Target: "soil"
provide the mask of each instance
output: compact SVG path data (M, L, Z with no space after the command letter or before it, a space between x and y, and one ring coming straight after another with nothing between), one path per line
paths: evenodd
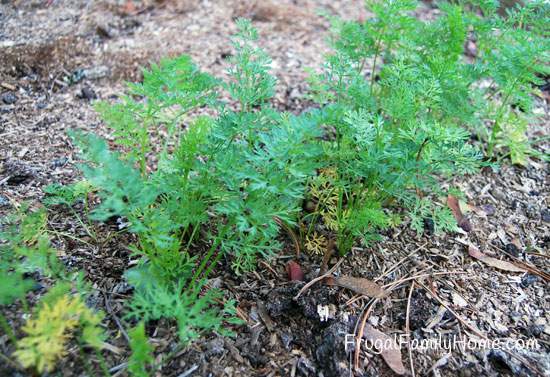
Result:
M224 290L226 298L235 298L247 323L235 329L237 336L230 339L208 333L184 349L178 349L175 325L162 320L147 327L157 359L175 351L156 376L327 376L389 376L395 374L377 353L362 349L357 370L353 370L353 347L345 349L345 335L356 333L358 322L368 312L368 324L390 336L410 333L411 338L419 340L439 336L485 336L490 339L535 339L539 346L506 350L492 348L468 349L401 349L401 355L408 374L446 376L550 375L550 299L548 288L550 225L548 164L532 157L526 167L504 165L498 170L488 168L476 175L461 178L452 183L463 192L472 231L443 235L431 234L417 235L405 224L384 233L382 240L368 248L354 248L335 273L366 278L387 286L401 280L386 298L374 300L334 286L315 284L296 299L292 299L305 283L288 281L285 264L295 256L291 239L285 239L287 247L272 260L260 263L256 272L237 277L224 262L218 266L211 283ZM55 182L70 183L79 179L76 154L66 130L82 129L110 136L93 109L94 99L114 99L123 92L125 80L140 80L140 67L166 56L188 53L202 69L223 78L232 49L228 41L237 17L250 17L260 33L261 44L273 58L273 72L279 79L273 105L298 114L307 104L302 98L306 90L304 67L319 67L327 51L328 23L315 12L322 9L355 20L367 16L360 1L343 0L223 1L195 0L151 1L35 1L1 1L0 14L0 216L28 200L38 207L44 185ZM60 236L53 241L68 268L81 269L94 288L89 304L106 312L105 325L111 347L102 352L113 376L124 376L129 347L118 324L123 324L124 302L132 293L121 274L132 263L128 247L134 239L127 234L113 236L118 224L97 224L96 234L106 242L93 242L68 211L59 208L49 211L50 228L79 236L85 243ZM535 112L543 116L530 127L533 138L548 135L550 124L548 85L536 101ZM469 255L469 245L498 260L528 264L528 273L504 271ZM53 375L87 376L77 349L72 349ZM302 254L298 261L308 281L317 276L322 257ZM24 322L20 305L1 308L15 329ZM0 376L23 376L27 374L0 360ZM52 282L42 278L40 286L28 296L34 303ZM14 351L5 334L0 334L0 353L8 356ZM319 305L330 308L329 320L320 321ZM548 154L548 143L536 144L536 149ZM432 9L427 5L423 11L428 18Z

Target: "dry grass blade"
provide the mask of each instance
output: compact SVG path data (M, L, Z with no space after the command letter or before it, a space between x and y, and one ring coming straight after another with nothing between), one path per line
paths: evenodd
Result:
M285 229L288 233L294 244L296 252L296 257L299 258L301 252L300 245L298 238L293 230L284 222L279 218L276 216L274 216L274 219L277 224Z
M414 280L411 284L411 285L407 301L406 318L406 334L408 338L409 340L410 338L410 311L412 296L415 287L415 283ZM409 357L411 372L412 377L415 377L415 371L414 364L412 356L412 350L410 346L408 348Z
M354 369L357 370L359 369L360 347L361 341L364 333L366 322L371 312L375 306L379 299L374 299L369 303L370 305L366 311L362 318L359 326L357 330L356 339L354 358Z
M470 245L468 248L468 254L474 258L479 260L492 267L502 270L512 272L526 272L526 270L510 262L504 261L488 256L477 249L477 247Z

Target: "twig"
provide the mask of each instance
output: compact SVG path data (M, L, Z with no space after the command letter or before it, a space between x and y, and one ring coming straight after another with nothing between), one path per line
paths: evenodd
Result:
M302 288L293 299L296 300L300 297L300 295L310 287L319 281L331 276L333 272L337 269L344 260L344 258L342 258L326 273L313 279L305 285Z
M414 280L411 284L407 302L406 317L406 329L405 329L408 339L410 339L410 310L412 295L412 294L414 290L415 282ZM412 377L415 377L415 371L414 364L412 356L412 350L410 346L411 345L408 345L408 349L409 357L411 372Z
M130 339L125 329L117 315L114 312L110 304L110 300L106 293L104 293L105 304L105 308L107 309L108 314L112 317L120 331L127 341L129 343L130 343Z
M199 368L198 365L195 364L189 369L185 372L179 375L178 377L186 377L190 376L193 372Z
M371 301L369 306L364 315L362 319L356 336L356 340L354 358L354 370L358 370L359 366L360 348L360 343L364 333L364 329L367 320L369 316L376 304L380 300L377 298Z

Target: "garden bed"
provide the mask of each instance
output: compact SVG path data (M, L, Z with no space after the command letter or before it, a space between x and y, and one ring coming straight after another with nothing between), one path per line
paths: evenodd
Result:
M356 334L367 312L369 325L391 336L410 333L419 340L443 335L472 338L536 340L537 347L516 343L507 351L494 348L464 349L400 349L404 367L409 373L451 376L546 375L550 369L550 321L547 280L550 227L548 163L532 156L523 167L505 161L498 170L485 167L480 172L453 179L451 184L460 190L471 230L434 235L428 221L421 236L404 224L381 231L382 239L365 247L354 246L339 265L339 275L368 279L388 288L400 281L386 298L372 299L333 285L315 284L296 297L303 285L318 276L324 256L300 251L298 258L292 232L281 231L278 240L284 246L271 260L260 260L255 271L236 276L229 260L222 259L211 272L207 284L222 291L224 300L234 299L243 325L231 327L237 334L232 338L209 332L180 349L176 324L164 319L147 323L147 333L157 361L169 356L156 375L165 376L348 376L356 363L358 375L391 376L394 370L375 352L362 352L357 363L353 352L346 352L346 334ZM89 131L114 139L91 105L95 99L112 100L125 91L123 82L143 79L140 68L165 57L187 53L202 70L226 79L227 58L235 53L229 38L236 30L235 19L246 16L259 31L261 45L272 58L271 71L278 81L272 103L276 109L297 114L314 105L307 98L306 67L319 67L330 50L327 43L329 23L315 12L322 7L347 19L364 19L369 15L358 1L210 2L212 1L165 1L161 2L57 1L14 2L0 5L0 51L0 215L8 214L27 200L33 209L41 208L46 184L76 182L83 176L75 165L81 159L66 131L74 129ZM124 318L125 303L133 293L123 274L128 267L137 263L128 246L136 242L136 235L120 232L120 221L94 222L94 238L89 235L72 211L60 205L48 208L48 228L53 229L52 243L67 269L82 270L93 288L86 304L104 312L108 347L101 351L111 375L124 375L130 350L126 337L130 322ZM528 130L530 138L545 137L550 131L548 84L534 100L534 112L542 115ZM54 372L66 376L87 375L78 347L71 347ZM19 338L25 320L21 303L0 308ZM54 282L38 275L39 284L26 298L33 305ZM305 276L304 281L289 281L288 262L295 259ZM514 264L519 270L509 271L496 263L480 260L475 248L492 258ZM0 369L1 375L25 375L24 371L2 359ZM0 354L11 355L14 347L2 331L0 338ZM424 4L417 16L428 19L438 12ZM548 154L548 141L535 144L537 151ZM100 376L98 355L88 355ZM203 252L209 245L199 240L192 246ZM328 310L330 319L322 322L318 310ZM83 205L76 205L73 210L85 217ZM329 267L341 260L335 255L328 261Z

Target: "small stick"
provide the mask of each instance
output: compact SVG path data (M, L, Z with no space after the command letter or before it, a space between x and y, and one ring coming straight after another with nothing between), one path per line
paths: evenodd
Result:
M107 310L108 314L112 317L115 322L117 326L128 343L130 343L130 339L125 329L117 315L115 314L110 304L110 299L106 293L104 293L105 307Z
M337 269L344 260L344 258L341 258L331 269L324 274L313 279L305 285L302 288L293 299L296 300L300 297L301 294L313 285L319 281L331 276L333 272Z
M410 289L407 302L406 319L406 328L405 330L408 338L410 339L410 310L412 295L412 294L414 290L415 282L413 279ZM414 364L412 356L412 350L410 346L408 346L408 350L411 370L412 377L415 377L415 371Z
M366 322L369 316L379 299L377 298L372 301L372 302L369 307L366 311L361 321L356 338L356 347L354 355L354 370L358 370L359 366L360 348L360 342L363 336L364 332L364 328L366 324Z

